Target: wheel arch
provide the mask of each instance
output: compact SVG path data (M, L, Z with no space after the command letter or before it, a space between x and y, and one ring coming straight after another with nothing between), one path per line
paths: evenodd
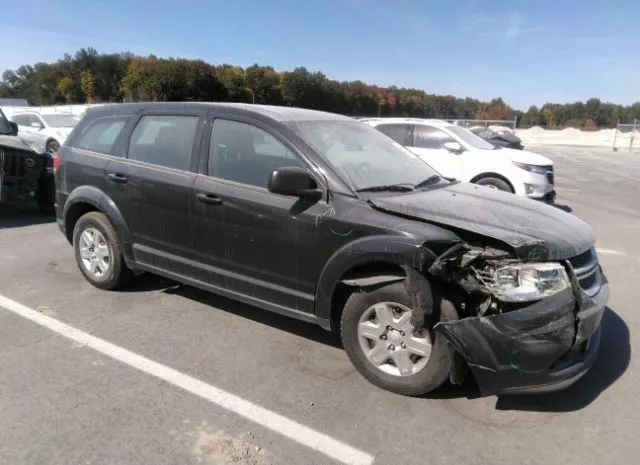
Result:
M97 188L92 186L81 186L72 191L65 203L62 215L64 224L64 228L65 234L69 243L73 244L73 230L80 217L88 212L95 211L102 213L110 220L117 232L122 245L122 251L128 265L133 261L132 236L129 228L122 214L113 201L104 192Z
M489 178L496 178L506 182L509 186L512 192L515 192L515 189L512 183L508 178L501 174L494 172L485 172L479 174L472 178L469 182L472 183L476 183L482 179Z
M58 146L62 145L60 143L55 137L49 136L45 141L45 143L44 148L46 153L47 146L52 142L54 142L58 144Z
M317 285L315 302L315 314L320 320L328 323L328 329L335 329L345 303L351 293L360 288L405 280L411 270L421 270L435 259L436 255L425 245L424 240L412 239L395 236L383 235L359 239L344 246L333 254L322 271Z

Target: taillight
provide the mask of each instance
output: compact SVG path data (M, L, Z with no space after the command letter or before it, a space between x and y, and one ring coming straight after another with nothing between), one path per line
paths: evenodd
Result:
M59 153L57 152L56 151L53 155L53 173L55 174L57 171L61 163L61 159Z

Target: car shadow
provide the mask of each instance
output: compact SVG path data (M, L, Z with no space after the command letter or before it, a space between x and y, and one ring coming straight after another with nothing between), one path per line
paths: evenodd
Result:
M590 370L578 381L564 390L551 393L524 395L506 395L497 397L495 409L505 411L511 410L537 412L554 412L558 413L576 411L583 409L593 402L627 370L630 360L631 351L629 330L626 324L619 315L612 310L607 308L603 316L602 325L602 336L600 350L596 361ZM462 385L453 385L447 383L423 397L429 399L453 399L460 398L475 399L482 396L473 375L469 374Z
M342 344L338 335L325 330L319 326L255 307L192 287L178 284L165 288L163 292L180 296L239 316L307 339L334 347L342 349Z
M10 205L0 205L0 229L15 228L41 224L45 224L55 222L55 215L47 215L40 212L35 208L23 207L17 207Z
M499 397L496 406L496 410L514 410L544 412L568 412L581 410L596 400L599 396L603 392L625 373L629 365L631 353L630 336L628 327L622 318L615 312L608 307L603 315L602 326L602 336L599 354L592 368L575 384L561 391L553 393L535 395L507 396Z

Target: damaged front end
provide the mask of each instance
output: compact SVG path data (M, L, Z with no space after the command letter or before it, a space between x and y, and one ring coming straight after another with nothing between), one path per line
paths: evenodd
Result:
M515 258L508 252L496 248L471 246L460 243L439 257L429 268L429 273L440 280L444 289L440 306L453 305L460 319L438 322L434 329L443 335L454 350L451 378L453 382L461 382L460 357L473 372L483 395L511 393L547 392L564 388L576 381L587 372L597 356L600 334L599 328L609 295L608 284L600 266L594 248L566 260L544 263L525 262Z
M17 137L0 135L0 203L22 203L37 200L39 184L46 173L47 167L47 155L37 153L29 147L21 143Z

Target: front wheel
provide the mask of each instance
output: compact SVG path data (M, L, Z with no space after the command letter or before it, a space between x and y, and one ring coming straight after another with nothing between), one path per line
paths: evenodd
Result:
M431 328L415 328L411 323L412 299L403 283L395 283L374 289L357 292L351 295L346 304L341 319L341 334L344 347L351 361L358 371L373 384L388 391L410 396L424 395L438 387L446 381L449 371L448 354L445 340Z
M478 180L476 184L503 191L513 193L513 190L509 184L505 181L499 178L491 177L486 177Z
M60 146L60 145L57 141L53 140L49 142L48 142L46 146L46 152L52 155L56 152L57 152Z

